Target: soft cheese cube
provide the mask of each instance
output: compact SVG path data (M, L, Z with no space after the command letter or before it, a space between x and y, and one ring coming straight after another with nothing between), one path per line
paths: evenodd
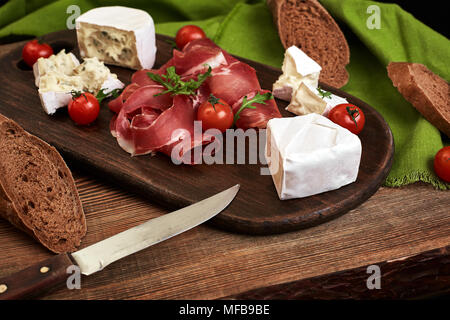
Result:
M80 16L76 20L77 37L81 56L90 58L95 57L104 62L110 64L127 67L133 69L151 69L154 65L156 53L155 31L153 20L149 14L142 10L132 8L117 6L101 7L90 10Z
M266 153L268 157L269 168L278 194L281 200L305 197L336 189L356 181L359 169L362 150L361 142L358 136L318 114L312 113L304 116L271 119L268 123L267 128Z
M283 100L290 101L293 93L300 85L302 82L312 88L317 88L321 69L320 65L304 53L302 50L295 46L291 46L286 50L282 68L283 73L273 85L273 95L278 98Z

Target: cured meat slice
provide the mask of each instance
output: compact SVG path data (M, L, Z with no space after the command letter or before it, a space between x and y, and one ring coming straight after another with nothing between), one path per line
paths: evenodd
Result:
M139 87L129 96L123 106L126 109L125 112L129 113L128 109L130 110L136 107L150 107L154 109L160 110L164 110L169 108L172 104L172 98L169 94L157 95L161 93L166 89L160 85L149 85L147 86Z
M173 66L173 59L170 59L169 61L158 69L144 69L137 71L133 74L131 79L132 83L136 83L140 86L152 85L159 84L150 79L150 78L147 73L152 73L161 75L166 73L167 68L171 66Z
M206 80L211 92L211 93L227 102L230 106L237 102L243 96L251 92L261 90L261 88L255 70L247 64L238 61L226 66L221 66L213 70L211 77Z
M234 62L239 61L239 60L230 55L230 54L221 48L210 39L208 38L204 38L200 39L197 39L189 42L183 49L184 52L194 50L198 47L204 47L219 48L222 52L222 53L226 60L226 64L231 64Z
M211 94L226 101L233 109L234 114L240 109L244 97L251 99L258 93L263 94L270 91L261 89L255 69L233 57L209 39L198 39L190 42L182 51L174 50L172 59L158 69L145 69L135 72L132 77L132 83L126 87L120 96L109 103L109 108L116 113L113 117L110 124L111 132L123 149L132 155L141 155L157 152L161 152L169 156L178 163L195 163L195 153L191 151L213 141L215 137L202 132L201 125L195 127L195 122L197 109ZM206 72L207 68L206 64L212 68L211 76L196 90L195 95L174 95L168 94L158 95L167 89L148 77L148 72L163 76L167 71L167 67L174 66L176 73L181 76L181 80L186 82L192 79L197 79L200 73ZM271 99L264 104L254 103L255 109L244 109L239 115L236 125L240 129L257 128L265 128L269 119L281 116L275 101Z
M124 103L132 93L141 87L135 83L131 83L133 84L128 85L116 99L112 100L108 103L108 106L110 110L116 113L120 112L121 108L122 108Z
M236 126L241 129L258 128L266 128L268 121L273 118L280 118L282 117L276 103L274 99L270 99L266 101L265 100L265 104L258 103L254 103L251 105L256 107L256 109L246 108L239 113L239 118L236 122ZM240 98L232 107L234 113L236 114L242 105L243 100L245 96L247 97L247 100L254 98L257 93L264 94L271 91L265 90L261 90L259 91L255 91L246 95Z
M185 153L196 147L212 141L213 137L202 135L201 128L199 133L194 132L195 111L192 104L192 100L188 97L183 95L178 95L173 98L173 105L169 108L161 112L159 110L148 107L142 107L138 105L132 107L130 106L122 108L111 127L112 132L121 147L133 156L146 154L159 151L176 158L174 160L188 164L192 161L191 157L184 157ZM173 148L179 146L177 153L172 155Z
M192 107L192 103L188 97L179 95L174 97L172 106L164 111L156 117L152 114L146 115L142 113L142 107L138 105L128 108L122 108L116 119L115 126L115 131L119 145L126 151L132 155L141 155L156 151L164 146L169 145L184 138L183 130L176 130L177 129L184 129L188 133L193 132L194 112ZM178 135L174 134L176 131L180 132ZM134 114L137 110L140 114ZM137 116L139 120L134 120Z
M181 52L174 49L173 61L173 65L175 66L176 73L183 76L188 75L205 72L209 66L213 69L218 67L221 65L226 65L227 62L220 48L201 46L193 46L190 50Z

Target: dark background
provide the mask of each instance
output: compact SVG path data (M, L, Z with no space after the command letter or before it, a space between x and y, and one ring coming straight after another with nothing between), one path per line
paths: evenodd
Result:
M424 1L404 0L376 0L384 3L395 3L401 6L402 8L410 13L425 24L449 38L449 14L448 7L444 5L449 4L448 0L428 0Z
M378 0L379 2L390 3L397 3L404 9L412 14L418 19L430 27L444 35L449 39L449 27L448 10L445 4L449 4L447 0L428 0L424 1L406 0ZM0 5L2 5L8 1L5 0L0 0Z

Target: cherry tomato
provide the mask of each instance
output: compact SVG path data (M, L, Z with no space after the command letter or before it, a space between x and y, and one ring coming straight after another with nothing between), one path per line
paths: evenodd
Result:
M184 46L189 42L193 40L198 39L206 38L206 34L204 32L200 27L193 25L186 25L178 30L175 41L179 49L183 49Z
M198 109L197 114L197 120L202 122L202 126L203 130L207 130L213 128L220 130L222 132L224 132L232 126L234 118L234 115L232 109L224 100L216 98L211 94L208 100L202 103Z
M41 57L47 58L53 54L53 50L50 45L49 45L45 43L39 43L36 39L30 41L26 43L22 51L22 57L25 62L28 66L32 67L37 60Z
M365 122L365 116L361 109L354 105L350 104L339 104L332 109L329 113L328 118L335 123L347 129L355 134L359 134L363 130Z
M438 151L434 159L434 169L439 178L443 180L443 181L450 182L450 146L447 146Z
M68 112L70 117L76 124L81 125L87 125L91 123L96 120L99 114L100 108L98 100L95 96L88 92L81 93L77 93L73 94L73 97L68 106Z

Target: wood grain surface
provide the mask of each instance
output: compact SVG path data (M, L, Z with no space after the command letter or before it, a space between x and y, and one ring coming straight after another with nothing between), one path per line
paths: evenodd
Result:
M345 271L363 282L358 284L360 298L377 298L377 291L365 288L367 276L365 265L380 264L383 278L383 262L403 259L450 245L449 192L436 191L423 183L414 186L395 189L383 187L365 203L339 218L309 229L271 236L255 236L230 233L205 225L201 226L114 263L101 272L82 279L81 290L69 290L61 287L42 298L47 299L202 299L239 298L244 292L273 287L268 291L260 292L259 297L302 298L300 289L292 289L287 297L286 292L293 283ZM87 176L76 169L75 176L87 217L88 233L81 246L85 247L152 218L168 212L147 199L131 194L119 186L106 184ZM53 256L31 238L11 226L8 222L0 220L0 277L6 276L24 267ZM435 292L441 285L442 277L449 277L448 268L425 284L419 281L414 282L423 294ZM342 296L341 287L307 286L311 290L316 290L316 297ZM426 274L437 268L425 260L416 266L416 272ZM417 281L417 274L409 272L399 273L405 284ZM384 286L382 281L382 288L388 290L390 286Z
M400 188L381 188L365 203L339 218L309 229L268 236L257 236L229 233L203 225L113 264L100 273L82 279L81 290L58 289L48 294L44 299L212 299L229 298L234 299L255 297L262 298L341 298L351 291L351 298L376 298L381 295L375 290L368 290L364 285L368 276L366 265L380 264L382 278L381 285L384 298L400 297L399 292L410 298L424 295L449 292L449 286L442 288L443 279L450 278L450 270L443 268L450 243L450 197L448 192L433 189L429 184L417 183ZM169 212L150 199L135 195L118 184L106 184L103 179L95 178L83 168L71 164L86 212L89 232L83 242L82 248L144 221ZM0 277L4 277L53 255L28 236L17 230L6 221L0 219ZM392 273L396 274L396 291L388 291L393 285L382 281ZM414 270L402 267L401 261L415 261ZM0 56L18 45L0 46ZM384 263L394 267L385 270Z
M0 113L16 121L27 130L56 147L68 159L79 163L102 179L113 181L129 191L143 195L169 208L179 208L201 200L239 183L242 189L229 207L209 223L229 231L254 234L275 234L310 227L340 216L369 198L381 185L389 171L392 161L394 147L391 131L379 113L362 101L337 89L321 84L323 88L346 98L364 111L366 118L366 126L360 135L363 150L359 174L356 182L336 190L305 198L279 201L271 175L261 175L260 170L265 164L206 165L174 165L166 155L131 157L119 147L109 130L109 123L112 115L105 104L96 123L88 128L75 126L67 115L66 110L61 110L54 116L48 116L42 111L31 70L27 70L21 59L22 46L18 45L0 60L0 65L6 82L0 87ZM78 55L75 31L63 31L44 36L43 41L50 43L57 53L62 47ZM280 70L242 59L256 69L262 88L269 90L281 74ZM157 36L158 51L156 68L171 58L171 47L166 41L169 37ZM111 66L112 72L117 73L122 81L129 82L132 70ZM247 164L249 160L248 153L258 154L258 144L247 143ZM283 116L293 116L285 110L286 102L278 100L278 105Z

